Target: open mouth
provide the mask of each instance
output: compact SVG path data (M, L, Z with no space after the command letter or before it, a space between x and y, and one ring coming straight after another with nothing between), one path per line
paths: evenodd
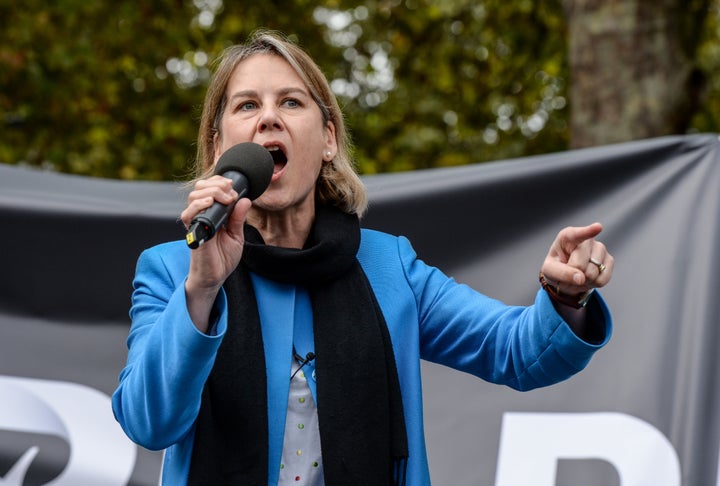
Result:
M274 173L278 173L280 171L286 166L287 162L287 157L283 150L278 146L269 146L265 148L270 152L274 162Z

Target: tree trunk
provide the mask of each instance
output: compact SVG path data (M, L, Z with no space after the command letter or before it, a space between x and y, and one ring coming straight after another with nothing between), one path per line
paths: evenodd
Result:
M570 101L571 148L586 147L685 132L699 100L704 80L693 62L707 10L708 0L562 0L568 22L569 35Z

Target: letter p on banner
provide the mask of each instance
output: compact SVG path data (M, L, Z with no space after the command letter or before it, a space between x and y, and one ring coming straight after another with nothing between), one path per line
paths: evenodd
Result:
M554 413L505 413L503 418L495 486L531 485L536 486L556 486L557 459L600 459L608 462L617 470L622 486L681 486L681 469L676 451L664 435L652 425L635 417L620 413L598 413L576 414Z

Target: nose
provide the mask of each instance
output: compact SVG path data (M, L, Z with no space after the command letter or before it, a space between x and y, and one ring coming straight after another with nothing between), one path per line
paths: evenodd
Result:
M282 122L276 107L266 105L261 112L260 117L258 121L258 131L263 132L269 130L281 130L283 126Z

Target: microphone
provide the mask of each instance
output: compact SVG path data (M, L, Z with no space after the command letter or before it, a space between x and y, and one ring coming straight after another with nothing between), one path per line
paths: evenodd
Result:
M296 353L294 353L294 357L300 361L300 365L298 369L292 374L290 380L292 380L297 373L307 364L313 360L315 359L316 355L312 352L308 352L303 360L301 356Z
M195 249L205 242L211 239L222 226L232 212L237 201L244 197L254 200L262 194L267 188L273 175L274 163L272 156L269 151L259 144L248 142L235 145L224 152L219 159L215 168L214 174L223 176L232 180L234 190L238 193L238 197L234 202L227 206L217 202L194 218L186 235L186 243L191 249Z

